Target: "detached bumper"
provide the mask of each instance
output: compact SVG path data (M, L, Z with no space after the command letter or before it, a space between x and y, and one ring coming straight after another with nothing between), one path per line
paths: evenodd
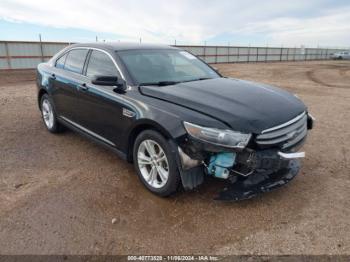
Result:
M300 169L300 163L297 159L293 159L289 161L288 166L275 172L270 174L254 173L245 178L241 178L235 182L231 184L230 183L213 199L224 201L236 201L248 199L252 198L262 193L268 192L283 186L292 180L298 173Z

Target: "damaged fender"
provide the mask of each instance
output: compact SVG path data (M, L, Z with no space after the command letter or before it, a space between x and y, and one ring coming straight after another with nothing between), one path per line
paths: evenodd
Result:
M182 182L182 184L185 190L191 190L203 183L204 179L204 167L201 163L200 161L197 161L190 158L185 154L182 150L173 140L169 140L169 143L172 149L172 152L175 157L178 168L178 170L180 174Z

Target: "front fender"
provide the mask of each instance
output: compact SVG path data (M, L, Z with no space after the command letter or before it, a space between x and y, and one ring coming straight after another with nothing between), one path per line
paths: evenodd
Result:
M152 129L157 131L163 135L167 139L175 140L180 137L187 133L182 125L180 120L176 119L169 120L167 124L162 121L156 121L152 119L144 118L140 119L136 120L130 125L128 129L125 133L121 141L121 145L122 151L126 152L128 156L128 160L131 161L132 159L133 144L138 134L147 129Z
M179 147L176 140L187 133L182 125L181 121L177 120L177 126L173 120L173 122L169 121L163 126L157 122L153 120L149 119L141 119L136 121L132 127L132 129L128 138L128 150L128 160L131 161L133 148L133 143L139 133L146 129L154 129L161 133L167 139L172 151L172 157L174 155L181 178L182 184L185 190L190 190L194 188L203 183L204 179L204 173L203 166L201 165L188 169L184 169L182 166L181 159L179 153ZM168 127L171 122L174 128L170 129L165 127L166 126Z

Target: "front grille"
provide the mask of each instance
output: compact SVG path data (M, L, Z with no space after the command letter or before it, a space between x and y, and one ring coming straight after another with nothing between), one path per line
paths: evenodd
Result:
M259 147L263 148L274 147L278 147L284 149L290 148L302 141L305 137L307 133L307 115L304 111L303 113L291 120L285 123L275 127L264 130L261 134L256 137L256 142Z

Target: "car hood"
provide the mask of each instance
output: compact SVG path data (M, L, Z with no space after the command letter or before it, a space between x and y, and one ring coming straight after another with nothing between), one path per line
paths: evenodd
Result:
M206 80L188 82L165 86L141 86L140 90L143 95L149 96L170 102L210 116L223 122L233 129L238 131L258 134L265 129L284 123L306 110L305 105L300 100L290 93L278 88L259 83L235 79L223 78L217 78Z

